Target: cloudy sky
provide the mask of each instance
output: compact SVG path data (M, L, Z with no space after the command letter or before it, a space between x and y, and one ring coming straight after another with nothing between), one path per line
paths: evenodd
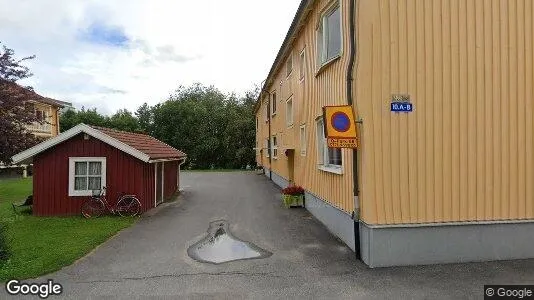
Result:
M37 58L28 64L35 76L23 82L31 85L42 95L74 103L75 107L96 107L100 112L109 114L121 108L134 110L144 102L154 104L161 101L180 85L187 85L197 82L215 86L225 92L242 93L264 80L288 29L299 4L300 0L193 0L0 0L0 42L15 50L18 57L36 54Z

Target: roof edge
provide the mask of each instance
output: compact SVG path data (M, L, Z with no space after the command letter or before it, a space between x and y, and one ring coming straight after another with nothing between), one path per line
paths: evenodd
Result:
M297 26L302 20L307 9L308 8L315 3L315 0L302 0L295 15L288 31L279 50L275 59L271 67L267 77L261 89L257 100L254 109L254 113L257 113L259 106L258 104L262 102L261 101L262 93L268 85L273 76L275 71L284 55L289 45L289 41L295 36L296 32Z
M148 155L104 133L85 124L82 123L62 133L57 136L47 140L32 147L13 156L12 159L13 163L16 164L29 159L42 152L83 132L109 145L114 147L147 163L151 159Z

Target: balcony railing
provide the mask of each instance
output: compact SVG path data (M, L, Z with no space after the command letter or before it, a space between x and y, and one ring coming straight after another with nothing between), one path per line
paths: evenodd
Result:
M28 130L32 132L47 133L51 133L52 126L51 125L51 124L46 123L40 124L42 123L35 122L34 124L30 125L27 126Z

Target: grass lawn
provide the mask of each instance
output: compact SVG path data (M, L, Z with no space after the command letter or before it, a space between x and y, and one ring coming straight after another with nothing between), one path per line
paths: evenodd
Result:
M11 203L23 200L32 193L32 178L26 179L14 179L0 180L0 221L7 226L8 242L10 253L9 260L0 264L0 281L6 281L13 278L20 279L32 278L58 270L64 266L69 265L108 239L120 230L129 226L135 222L137 218L107 217L88 220L78 216L68 217L32 217L28 209L16 215L13 211Z

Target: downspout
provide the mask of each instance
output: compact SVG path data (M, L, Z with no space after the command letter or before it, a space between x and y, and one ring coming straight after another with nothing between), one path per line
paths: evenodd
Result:
M186 157L184 157L180 162L178 166L179 170L181 170L181 166L185 163L186 159Z
M346 95L348 104L356 108L354 101L352 88L353 84L353 74L355 62L356 49L355 40L355 2L358 0L351 0L349 8L349 24L350 50L349 63L347 68L346 81ZM355 245L356 255L359 259L361 257L360 248L359 223L359 206L357 212L356 205L359 200L358 165L358 150L353 148L353 162L352 166L353 178L353 192L355 208L352 214L354 222Z
M269 135L268 138L268 149L267 149L269 156L269 178L272 182L272 153L271 148L272 150L271 130L271 101L271 95L269 92L265 92L267 93L267 108L268 128Z

